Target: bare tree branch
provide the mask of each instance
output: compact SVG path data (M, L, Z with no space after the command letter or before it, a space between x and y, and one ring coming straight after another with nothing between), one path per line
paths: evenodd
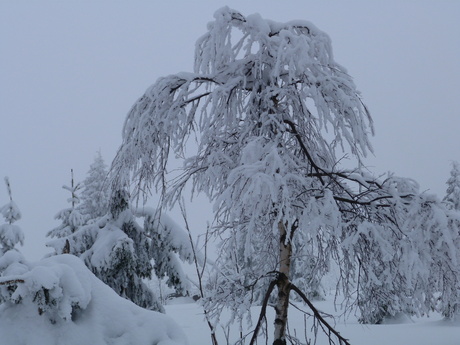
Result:
M293 284L291 282L290 287L290 289L294 291L299 295L312 311L314 315L315 318L324 326L325 326L328 331L333 334L338 338L339 342L339 344L350 345L351 345L348 340L341 336L339 332L334 329L322 316L321 314L306 296L300 289Z
M199 287L200 294L201 298L204 298L204 290L202 282L204 269L207 260L206 254L206 250L204 259L203 268L201 271L198 263L198 259L195 247L187 219L186 211L183 199L181 199L179 204L180 206L182 216L184 220L190 243L192 250L194 263L198 279ZM210 327L212 343L214 345L219 345L215 334L215 329L209 319L208 313L206 309L203 310L209 329ZM206 245L207 247L207 242Z
M273 280L270 284L264 297L264 298L258 320L252 337L249 345L253 345L255 342L257 338L259 330L261 326L262 322L266 315L266 310L268 303L268 302L270 295L277 283L277 280Z
M0 285L13 285L21 283L25 283L26 282L22 279L14 279L12 280L0 281Z

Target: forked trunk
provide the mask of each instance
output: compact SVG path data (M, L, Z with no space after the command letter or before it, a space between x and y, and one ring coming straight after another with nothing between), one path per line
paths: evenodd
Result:
M280 236L280 254L279 275L277 283L278 293L278 297L275 310L274 337L273 345L286 345L286 338L285 338L287 322L289 301L290 285L290 280L289 282L292 248L290 242L287 238L286 226L280 221L278 225Z

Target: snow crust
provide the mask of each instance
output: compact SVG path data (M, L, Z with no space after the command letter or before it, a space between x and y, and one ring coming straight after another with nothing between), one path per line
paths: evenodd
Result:
M7 276L9 280L14 279L23 280L25 283L19 283L10 300L0 305L0 345L79 345L83 344L100 345L125 345L129 344L144 345L185 345L189 344L183 332L175 322L166 315L141 308L129 301L120 297L91 273L80 259L71 255L66 254L47 258L29 266L26 273L22 264L22 274ZM34 297L32 293L42 287L46 287L56 300L57 315L39 311Z

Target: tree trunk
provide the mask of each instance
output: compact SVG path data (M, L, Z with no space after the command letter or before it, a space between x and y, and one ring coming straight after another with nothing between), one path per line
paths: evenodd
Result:
M286 338L285 338L288 314L290 286L289 275L290 277L290 269L292 250L291 242L287 238L286 226L280 221L278 225L280 236L280 254L279 275L277 283L278 293L278 298L275 310L276 315L274 325L274 340L273 345L286 345Z

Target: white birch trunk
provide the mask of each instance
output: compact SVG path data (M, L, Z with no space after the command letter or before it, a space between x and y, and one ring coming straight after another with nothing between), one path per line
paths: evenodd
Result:
M280 253L279 276L277 284L278 290L278 298L275 310L276 311L274 326L274 340L273 345L286 345L286 341L285 336L287 323L289 300L290 286L289 288L290 281L289 281L292 250L290 242L287 238L287 234L285 226L281 221L278 225L280 236Z

